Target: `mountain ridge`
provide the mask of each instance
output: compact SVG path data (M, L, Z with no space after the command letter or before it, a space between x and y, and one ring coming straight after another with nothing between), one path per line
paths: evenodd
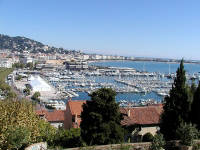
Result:
M64 53L66 54L71 52L75 53L78 51L73 50L69 50L62 48L57 48L53 46L46 45L40 42L26 37L20 36L16 36L12 37L7 35L1 34L0 35L0 50L9 50L13 52L16 51L20 52L27 51L31 52L32 53L39 53L37 52L50 53L55 52Z

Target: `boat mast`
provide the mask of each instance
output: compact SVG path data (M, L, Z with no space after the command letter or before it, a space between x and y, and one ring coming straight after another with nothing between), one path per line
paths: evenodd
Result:
M145 72L145 61L143 64L143 72Z

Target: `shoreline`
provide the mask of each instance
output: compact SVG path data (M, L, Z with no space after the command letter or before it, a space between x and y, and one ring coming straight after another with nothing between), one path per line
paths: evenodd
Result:
M180 63L179 59L178 61L165 61L151 60L131 60L117 59L112 59L108 60L102 59L98 59L100 60L88 60L88 63L101 62L110 62L117 61L115 62L120 61L126 61L141 62L153 62L160 63L175 64L179 64ZM195 64L200 65L200 62L197 62L185 61L184 64Z

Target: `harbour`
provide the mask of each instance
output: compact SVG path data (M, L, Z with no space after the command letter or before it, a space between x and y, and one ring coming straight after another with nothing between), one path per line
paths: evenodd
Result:
M25 70L17 73L23 75L27 78L24 82L22 87L22 84L15 83L18 87L24 89L26 84L38 85L38 82L42 82L41 88L46 90L40 90L42 103L49 107L53 107L57 109L65 109L65 104L69 99L74 100L90 100L90 94L96 90L100 88L113 88L116 92L116 101L122 106L138 106L152 104L163 103L164 97L168 95L173 83L173 80L175 76L175 71L179 64L173 64L149 62L145 62L145 65L143 62L123 61L106 61L104 62L93 62L88 64L89 67L87 69L83 69L77 70L64 68L53 71L46 70L38 72L27 73ZM200 69L200 65L196 64L186 64L186 67L189 73L186 73L187 78L190 83L192 80L199 81L200 74L197 70ZM35 86L36 90L32 89L33 92L38 90ZM160 70L158 66L161 66Z
M132 67L127 67L125 62L126 67L120 66L103 66L107 68L100 68L92 70L72 71L67 70L58 72L45 73L45 78L56 88L66 96L63 97L65 101L69 99L76 100L89 100L90 98L89 94L94 91L98 89L103 87L110 88L114 89L117 93L116 100L122 104L120 105L137 105L148 104L149 102L154 103L160 103L163 101L164 97L168 95L172 85L176 67L179 64L171 64L170 63L171 67L169 71L169 64L165 63L156 63L160 65L165 65L165 70L161 69L156 72L152 72L147 68L148 72L143 70L144 66L143 62L139 62L142 67L141 71ZM190 80L192 77L199 81L199 74L197 71L200 65L194 64L188 64L188 67L186 63L186 67L191 70L196 71L191 74L187 74L187 78ZM101 62L97 62L95 66L99 66L98 63L102 64L111 63L111 62ZM146 62L146 67L147 65L152 62ZM196 68L189 67L194 65ZM153 69L153 66L149 67ZM114 64L117 62L113 62L113 65Z

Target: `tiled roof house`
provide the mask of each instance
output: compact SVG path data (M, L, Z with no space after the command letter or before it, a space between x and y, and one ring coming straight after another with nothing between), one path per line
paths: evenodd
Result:
M125 114L124 118L121 123L123 125L127 126L131 126L133 125L139 128L138 135L144 136L143 135L148 132L149 132L154 135L155 135L158 130L159 130L160 118L161 115L163 110L163 105L161 104L158 104L154 105L138 107L130 107L132 108L124 107L126 108L121 107L120 109L121 113Z
M72 128L78 128L80 127L81 117L80 117L82 110L82 105L87 102L84 100L69 100L66 105L66 113L65 128L69 129Z
M123 125L128 126L133 125L137 125L141 127L146 130L151 129L153 126L153 130L155 130L155 127L157 132L157 127L159 124L159 122L160 116L163 110L163 108L162 104L158 104L154 105L138 107L129 107L131 108L125 107L121 107L120 109L121 113L126 114L124 117L124 118L121 123ZM87 102L83 100L70 100L67 102L66 109L66 117L65 128L79 128L80 126L81 119L80 117L82 110L82 105ZM151 133L155 134L154 132Z
M126 114L123 121L122 120L122 125L126 125L128 126L133 124L142 125L154 125L159 124L160 116L163 110L163 108L161 104L157 104L157 105L144 106L138 107L130 107L132 108L125 107L121 107L120 109L121 113Z
M162 104L158 104L156 105L145 106L137 107L121 107L120 109L121 113L125 114L124 118L121 122L122 125L126 126L130 126L134 125L140 128L139 133L141 136L148 132L152 133L153 135L157 132L161 113L162 113L163 109L163 105ZM42 118L46 119L51 124L56 127L62 126L66 129L74 128L78 128L80 127L81 117L80 117L82 110L82 105L87 102L84 100L69 100L66 105L66 110L59 110L49 111L42 109L36 111L37 114Z
M64 127L64 123L66 118L65 114L65 110L53 110L49 111L45 109L39 109L41 110L36 110L36 114L40 116L39 117L47 121L53 126L57 128L60 127Z

